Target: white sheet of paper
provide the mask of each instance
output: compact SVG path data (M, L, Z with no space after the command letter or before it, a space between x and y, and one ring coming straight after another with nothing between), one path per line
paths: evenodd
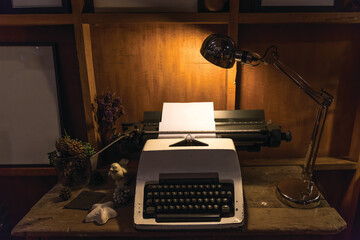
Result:
M191 103L164 103L163 105L162 118L159 124L159 131L182 131L186 132L195 131L215 131L214 111L213 102L193 102ZM185 133L186 134L159 134L159 138L184 138L189 134ZM216 137L216 133L210 133L198 134L189 133L193 138L206 137Z

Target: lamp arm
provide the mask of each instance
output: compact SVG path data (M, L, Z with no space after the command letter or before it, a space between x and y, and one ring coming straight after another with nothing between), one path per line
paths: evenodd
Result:
M279 61L279 56L277 52L277 47L271 46L266 51L263 57L259 59L260 63L271 64L281 71L285 75L290 79L300 88L311 98L319 105L318 110L313 129L305 160L303 171L303 176L304 180L308 183L308 191L310 195L312 188L312 181L311 181L321 138L323 131L329 107L334 98L334 97L323 89L319 92L315 90L297 73L292 69L286 65Z
M333 96L322 89L321 92L314 90L307 81L302 78L299 74L279 60L279 56L277 52L277 48L274 46L270 46L266 51L264 56L258 60L266 64L272 64L291 80L319 105L329 107L333 100Z

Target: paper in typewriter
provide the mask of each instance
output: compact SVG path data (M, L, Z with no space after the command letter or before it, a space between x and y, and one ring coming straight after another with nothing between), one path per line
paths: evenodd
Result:
M187 133L181 134L159 134L159 138L185 138L189 134L194 138L207 137L216 137L216 133L190 133L192 131L215 131L214 111L213 102L193 102L189 103L163 103L162 118L159 124L159 131L182 131Z

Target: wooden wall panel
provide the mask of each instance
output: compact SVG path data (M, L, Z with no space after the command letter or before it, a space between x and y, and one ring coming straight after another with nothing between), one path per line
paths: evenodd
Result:
M97 94L101 94L107 91L115 92L122 97L125 107L126 115L122 117L122 122L136 121L143 120L143 111L158 111L162 109L163 102L176 102L213 101L215 109L226 109L226 71L207 62L201 55L199 51L203 40L211 33L221 33L226 34L227 29L226 25L196 25L174 24L146 24L136 25L128 24L126 25L93 25L91 31Z
M268 45L274 45L278 47L281 61L291 67L313 86L313 88L319 90L323 88L335 96L335 102L331 105L318 156L330 156L337 157L348 156L356 111L355 103L359 93L360 74L358 70L358 65L360 61L359 50L359 42L360 38L359 27L355 25L300 25L240 25L239 38L239 48L263 54ZM265 149L259 153L253 154L242 153L243 157L255 158L292 157L301 157L305 156L317 109L317 104L306 95L278 70L271 66L262 65L257 67L244 66L239 69L240 84L238 88L239 97L237 104L242 109L264 109L267 118L282 126L284 130L291 130L293 137L292 143L283 143L278 149Z

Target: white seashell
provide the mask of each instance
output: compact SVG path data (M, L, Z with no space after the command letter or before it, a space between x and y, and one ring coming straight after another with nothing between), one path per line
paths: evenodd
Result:
M100 204L94 204L90 212L86 217L85 222L92 222L94 221L101 225L106 223L109 220L107 219L113 218L117 216L117 212L113 209L114 205L115 204L111 201L108 201L108 202Z

